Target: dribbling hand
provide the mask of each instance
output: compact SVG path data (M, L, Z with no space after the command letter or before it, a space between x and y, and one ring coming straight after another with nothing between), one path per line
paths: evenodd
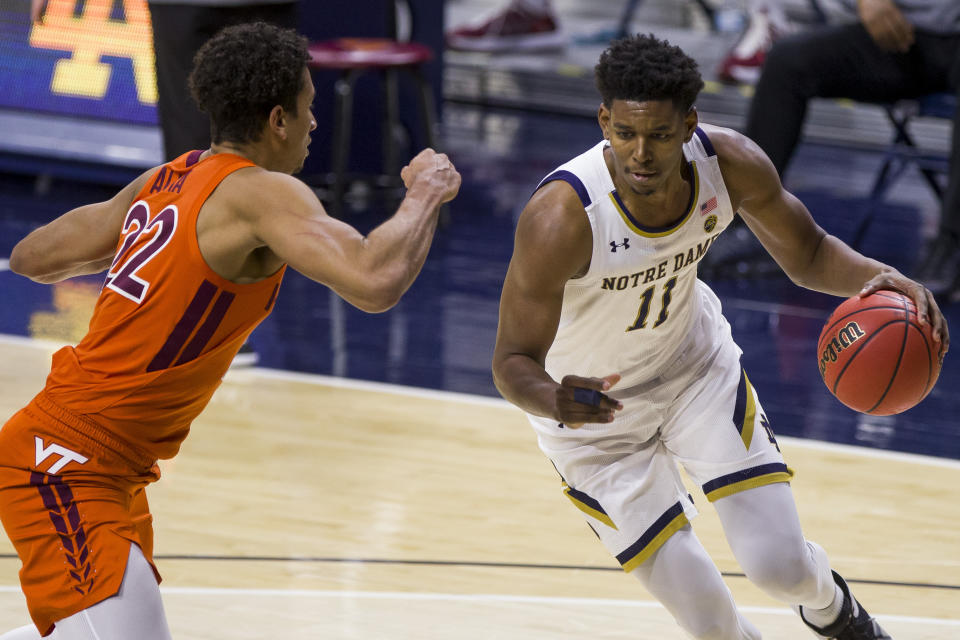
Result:
M556 419L566 426L572 428L578 428L586 423L608 423L613 421L615 412L622 409L622 403L602 393L613 387L620 379L620 374L614 374L599 378L593 378L565 375L556 391Z
M934 339L939 342L939 358L941 362L949 349L950 341L948 324L932 292L920 283L911 279L896 271L891 270L879 273L866 283L858 295L864 297L877 291L886 289L901 292L913 300L917 308L918 321L922 325L929 323L932 327Z
M461 177L454 166L446 155L427 148L422 151L406 166L402 169L400 175L406 188L410 189L416 182L425 181L432 187L442 192L442 202L447 202L451 200L457 195L461 182Z

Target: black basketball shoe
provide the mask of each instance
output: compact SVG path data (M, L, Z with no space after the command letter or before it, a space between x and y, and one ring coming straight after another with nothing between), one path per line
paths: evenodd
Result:
M846 583L841 576L834 571L833 575L836 583L842 590L844 597L841 611L836 621L824 627L818 627L808 622L803 616L803 607L800 607L800 615L805 624L821 637L825 639L840 640L892 640L891 636L882 629L875 619L871 617L852 595Z

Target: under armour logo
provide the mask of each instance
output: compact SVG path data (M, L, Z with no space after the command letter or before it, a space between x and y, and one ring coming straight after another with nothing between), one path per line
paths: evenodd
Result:
M610 241L609 243L611 247L611 252L616 252L618 247L622 247L625 251L630 248L629 243L629 238L625 237L622 243L618 243L614 241Z
M84 465L88 458L76 452L54 443L44 447L44 441L39 437L35 436L35 465L38 469L42 462L52 454L57 454L62 457L45 472L49 474L56 474L72 460Z

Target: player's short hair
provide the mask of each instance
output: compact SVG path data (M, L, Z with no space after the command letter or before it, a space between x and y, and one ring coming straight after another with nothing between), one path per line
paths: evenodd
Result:
M690 109L704 84L696 62L678 47L656 38L653 34L638 35L615 39L602 54L595 68L595 81L605 106L610 109L614 100L644 101L649 100L671 100L678 109L685 113Z
M239 143L257 142L273 106L279 105L296 117L297 113L297 97L304 84L303 71L308 60L307 39L294 31L262 22L228 26L206 42L194 56L194 67L189 78L189 88L198 107L210 117L212 142L217 143L227 141Z

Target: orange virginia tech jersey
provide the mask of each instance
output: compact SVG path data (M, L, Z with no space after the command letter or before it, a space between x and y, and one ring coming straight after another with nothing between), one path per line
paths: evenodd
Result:
M208 402L247 336L271 311L285 268L254 284L236 284L217 275L201 256L196 232L198 212L207 198L229 173L254 164L233 154L216 154L200 161L201 151L192 151L161 167L136 197L125 217L115 258L99 295L88 333L76 347L65 347L54 354L45 394L66 410L90 418L132 447L154 458L174 457L192 422Z

